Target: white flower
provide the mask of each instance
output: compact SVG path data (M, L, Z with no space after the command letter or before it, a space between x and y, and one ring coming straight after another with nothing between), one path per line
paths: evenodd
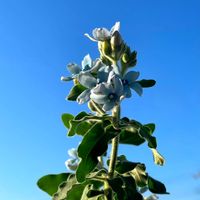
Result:
M101 41L105 41L111 38L112 36L115 32L115 31L119 31L120 27L120 22L116 22L114 26L112 27L110 31L108 29L104 28L95 28L92 32L93 37L92 38L89 34L85 33L87 34L83 34L91 40L96 42Z
M68 159L65 163L66 167L70 170L75 171L77 168L80 160L78 156L77 150L74 148L68 150L68 155L73 158Z

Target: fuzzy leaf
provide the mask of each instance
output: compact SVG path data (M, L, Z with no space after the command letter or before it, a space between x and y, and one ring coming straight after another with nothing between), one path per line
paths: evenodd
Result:
M129 173L133 176L138 187L143 187L147 185L147 176L146 171L145 173L146 168L144 164L138 164L137 167L133 168L135 169L133 170Z
M150 131L150 132L152 135L155 130L155 124L153 123L147 123L149 124L145 124L144 127L147 127Z
M73 88L71 89L67 98L67 100L72 101L76 101L77 97L85 90L88 88L86 88L80 84L76 84L78 85L73 86Z
M52 200L58 200L65 199L67 195L67 192L71 189L73 185L77 183L76 179L74 174L70 174L72 175L68 177L68 179L60 184L56 193L54 193Z
M148 145L151 149L152 148L156 149L157 145L156 138L153 136L151 136L152 133L150 129L144 126L139 130L139 132L142 138L143 137L146 141L147 139Z
M113 191L116 193L117 197L118 200L123 200L126 195L125 191L122 186L123 186L123 182L121 178L117 177L118 178L108 179L108 182Z
M69 121L73 119L74 117L74 116L68 113L63 113L65 114L62 114L61 118L63 122L63 123L68 130L70 126Z
M39 188L47 193L51 196L52 196L56 191L57 193L58 187L63 181L66 181L70 174L71 173L63 173L59 174L51 174L44 176L38 180L37 184Z
M96 122L86 134L85 134L83 139L81 143L78 148L78 155L81 159L81 161L77 169L76 174L76 175L78 182L83 182L88 174L94 170L98 163L98 159L97 158L105 153L108 147L108 143L110 139L112 139L111 135L107 134L104 130L102 122Z
M143 79L139 81L136 81L144 88L153 87L156 83L156 81L152 79L149 80Z
M126 198L123 199L128 200L133 200L131 199L138 200L143 200L143 197L142 196L137 190L136 184L134 178L131 176L126 176L122 177L124 184L124 189L126 193Z
M156 180L149 176L148 179L148 186L149 190L153 193L160 194L169 194L166 190L166 188L164 184L159 181Z

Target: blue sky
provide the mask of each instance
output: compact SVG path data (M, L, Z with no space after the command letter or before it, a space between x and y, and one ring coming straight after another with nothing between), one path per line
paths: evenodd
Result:
M171 195L160 197L164 200L174 199L179 200L200 200L197 190L200 185L200 180L194 180L192 175L200 169L199 147L200 133L199 121L200 117L200 82L199 78L200 72L200 4L198 0L174 0L162 1L156 0L148 1L141 0L107 1L103 0L99 2L92 1L42 0L19 1L9 0L5 1L0 0L0 89L1 93L0 104L0 189L1 199L28 200L49 200L48 196L37 188L36 183L37 179L43 175L50 173L58 173L66 171L64 164L65 160L68 159L67 150L78 145L80 138L67 138L65 129L60 119L61 114L66 112L75 114L88 107L65 101L65 97L72 85L60 82L60 76L68 74L66 64L72 61L79 63L88 52L94 58L98 57L98 52L95 44L82 35L86 32L90 33L94 27L110 27L117 21L121 21L121 32L125 41L138 52L138 63L136 68L141 74L141 78L153 78L157 80L157 84L154 88L146 89L142 98L135 95L132 99L123 102L122 115L136 119L144 123L153 122L157 125L155 134L158 141L158 149L166 157L166 165L162 167L155 166L152 161L152 155L145 145L138 148L121 146L118 152L126 154L130 160L146 162L148 171L152 176L161 180L165 183Z

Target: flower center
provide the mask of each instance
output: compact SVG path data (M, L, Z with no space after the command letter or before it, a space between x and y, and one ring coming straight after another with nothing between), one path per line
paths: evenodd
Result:
M117 95L114 93L110 93L108 96L109 99L112 100L116 100L117 99Z
M122 81L123 85L128 85L128 80L124 79Z

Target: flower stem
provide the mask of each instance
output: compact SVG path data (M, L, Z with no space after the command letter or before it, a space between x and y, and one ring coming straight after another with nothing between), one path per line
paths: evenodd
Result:
M116 137L112 139L112 147L111 151L109 167L108 171L108 175L110 179L114 178L114 173L116 162L118 150L119 138L120 136L119 135L117 136ZM115 128L119 128L120 112L120 106L118 105L116 106L115 106L112 112L113 119L113 123ZM108 200L112 200L113 195L111 193L111 198Z

